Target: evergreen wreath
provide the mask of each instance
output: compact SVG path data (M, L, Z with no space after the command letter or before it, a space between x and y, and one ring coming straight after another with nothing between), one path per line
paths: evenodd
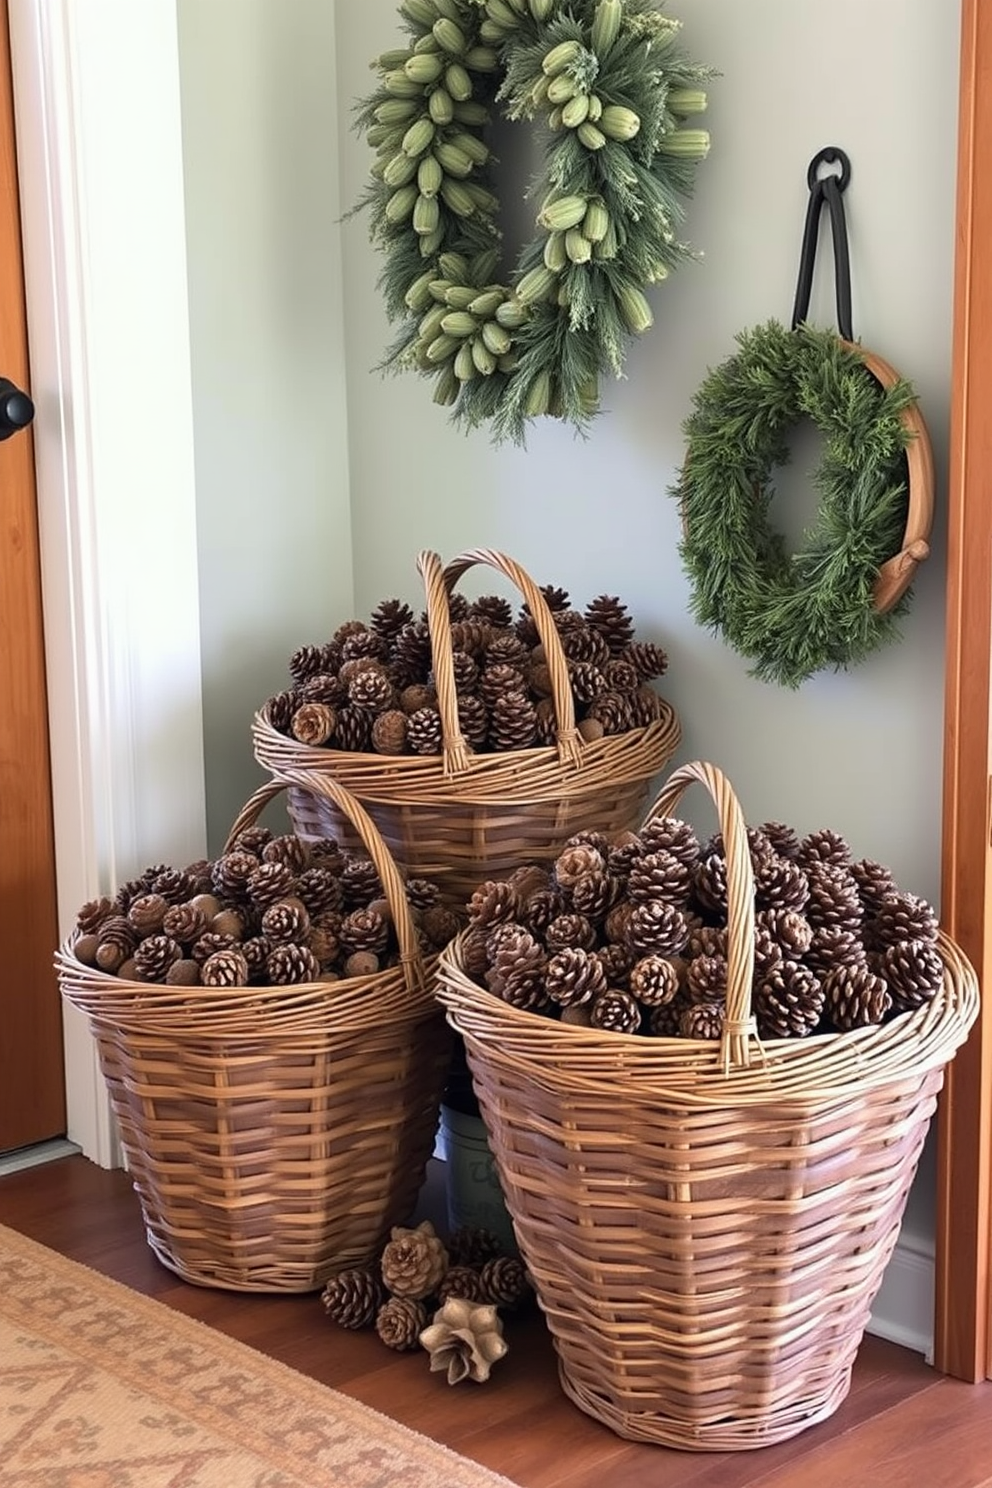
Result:
M469 430L490 421L494 440L523 443L528 420L547 413L585 429L598 408L600 375L622 373L626 340L650 327L653 315L644 291L693 254L677 235L698 162L708 153L709 133L686 124L707 106L703 83L712 73L685 60L676 40L682 23L661 14L658 0L403 0L398 10L410 43L376 58L379 85L357 108L356 127L376 151L371 182L358 206L371 212L370 237L386 260L379 281L388 317L401 328L381 367L389 371L414 370L434 378L434 402L451 407L453 420ZM502 241L487 130L499 107L507 120L537 123L544 139L543 171L528 193L538 198L537 234L523 249L507 283L500 282Z
M774 321L738 335L738 351L704 378L684 426L688 449L672 493L682 505L681 557L692 586L691 609L697 621L722 634L739 653L755 662L749 675L795 688L817 671L856 663L897 635L897 619L908 608L908 593L886 614L875 610L872 590L882 564L901 548L908 498L906 450L913 435L903 415L916 401L912 387L901 377L887 388L867 369L857 346L803 323L791 331ZM787 434L803 417L811 420L823 437L823 452L813 478L820 500L817 519L793 555L769 522L773 470L789 461Z

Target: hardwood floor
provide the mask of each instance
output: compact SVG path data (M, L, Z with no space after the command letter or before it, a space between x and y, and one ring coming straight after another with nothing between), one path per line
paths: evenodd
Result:
M992 1385L970 1386L938 1376L919 1356L869 1336L863 1341L850 1395L830 1421L778 1446L742 1453L692 1454L625 1442L569 1404L558 1385L553 1349L537 1309L506 1321L509 1352L485 1386L449 1387L442 1376L430 1374L423 1354L394 1355L370 1332L348 1333L327 1322L318 1296L255 1296L203 1289L185 1284L157 1262L145 1242L138 1201L124 1172L101 1170L77 1155L0 1177L0 1222L165 1304L210 1325L504 1474L525 1488L708 1488L819 1488L992 1488ZM438 1214L436 1183L425 1192L424 1213Z

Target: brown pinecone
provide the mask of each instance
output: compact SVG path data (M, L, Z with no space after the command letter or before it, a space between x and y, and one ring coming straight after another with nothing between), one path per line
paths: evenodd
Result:
M530 936L530 932L519 921L502 921L489 928L486 935L486 946L489 965L493 964L500 950L505 946L513 946L520 942L522 938Z
M262 850L261 859L266 862L286 862L296 874L304 871L311 863L312 849L306 840L292 833L286 833L271 837Z
M811 945L812 929L804 916L793 910L777 908L759 910L755 917L755 927L766 930L783 951L788 959L799 960L805 955Z
M353 1267L342 1271L328 1280L322 1292L322 1302L327 1315L341 1327L357 1330L372 1325L383 1302L384 1292L383 1285L375 1271L366 1267Z
M370 906L351 911L341 922L338 937L346 955L358 951L368 951L380 956L388 948L390 934L390 923L376 910Z
M823 985L811 969L789 959L782 962L763 980L754 993L753 1004L759 1032L764 1038L802 1037L812 1032L820 1022L825 1000Z
M193 944L190 948L189 954L201 967L209 957L218 952L238 948L238 940L232 935L207 929Z
M341 651L342 663L339 669L349 662L360 660L372 660L384 663L388 657L389 648L383 636L371 629L363 626L361 630L357 629L341 639Z
M257 983L264 981L267 973L266 965L268 956L273 948L263 935L250 937L241 943L238 948L246 964L249 984L253 981Z
M859 893L867 916L874 917L880 905L888 896L898 893L896 882L889 868L872 860L865 858L851 864L851 871L858 886Z
M566 911L556 916L547 926L544 933L544 941L549 952L553 954L572 949L592 950L596 947L597 936L595 927L587 917L576 912Z
M893 1010L897 1012L916 1009L931 1001L942 988L944 976L944 962L933 942L922 940L895 942L887 947L879 958L878 970L885 980L892 999Z
M527 697L527 681L524 671L518 667L501 663L493 666L484 667L479 680L479 694L491 711L499 699L508 694L520 694Z
M477 686L480 674L480 669L478 663L468 652L457 650L452 653L453 671L456 692L460 695L473 693Z
M432 653L430 631L425 621L416 620L403 628L397 635L392 645L392 663L401 686L424 684L432 664Z
M643 854L668 853L691 870L700 858L700 846L695 830L686 822L678 818L667 816L655 816L642 827L636 840Z
M933 907L923 898L913 893L897 893L884 897L870 923L870 933L873 943L881 948L901 942L917 940L931 943L937 941L938 921Z
M478 1268L487 1261L502 1253L502 1243L495 1233L483 1227L469 1226L459 1226L449 1235L447 1247L451 1266Z
M625 898L620 898L614 905L608 913L603 928L603 932L608 942L628 945L628 931L634 908L633 904Z
M246 986L251 978L248 963L241 949L233 947L226 950L217 951L203 962L199 972L202 985L217 988Z
M435 882L426 878L415 876L407 879L405 887L408 901L412 909L422 911L435 907L441 903L441 891Z
M274 947L291 943L305 943L310 933L310 921L308 913L300 900L294 897L278 900L267 907L261 917L261 932Z
M134 978L139 981L154 983L164 983L170 965L182 958L182 949L172 937L162 934L156 934L144 938L135 948L133 954Z
M552 888L533 891L520 910L521 921L534 933L543 936L556 917L563 912L563 901L558 891Z
M264 706L264 713L274 730L286 736L290 736L292 731L292 718L299 704L299 698L295 689L286 689L270 697Z
M372 723L371 742L373 751L379 754L397 756L406 753L406 747L408 726L406 714L400 709L391 708L379 714Z
M497 697L491 705L489 720L489 741L491 748L497 751L507 752L532 748L536 739L536 720L535 709L524 690L506 692Z
M685 951L688 960L699 956L727 956L728 933L725 926L715 926L701 923L697 923L691 928Z
M482 1294L481 1300L489 1302L499 1307L517 1307L529 1297L531 1290L524 1264L517 1256L501 1255L486 1261L479 1272Z
M632 695L637 693L640 686L640 678L636 668L625 657L619 656L611 659L603 668L603 675L609 690Z
M695 901L703 911L726 918L727 909L727 867L725 858L717 853L711 853L701 857L693 871L693 894Z
M333 742L333 748L346 752L368 752L371 745L371 719L369 714L351 704L347 704L338 709Z
M98 930L98 943L95 955L95 960L98 967L107 972L116 972L124 961L130 958L138 942L137 932L124 915L116 914L109 916L100 923Z
M351 855L346 858L341 867L339 878L342 895L342 905L348 909L366 907L375 900L382 897L382 887L377 868L372 860L358 855Z
M333 710L346 701L346 688L335 672L320 672L310 677L300 684L297 690L300 705L309 704L322 704Z
M634 903L658 900L683 908L688 902L692 885L692 873L689 867L665 848L643 855L631 864L627 885L627 894Z
M189 868L178 869L170 868L156 875L151 884L151 892L162 897L169 906L186 902L196 891L197 878L195 873L202 867L209 875L209 865L205 861L202 865L196 864Z
M169 906L165 898L161 894L149 892L134 899L127 910L127 918L134 927L139 937L159 935L162 930L164 918Z
M114 902L107 896L101 896L88 901L79 909L76 919L76 928L83 934L93 934L103 922L116 912Z
M255 855L239 851L233 851L222 855L214 862L212 873L212 882L216 893L223 899L235 902L244 902L248 897L248 881L259 865L259 859Z
M773 854L759 863L754 870L754 882L755 904L758 910L766 910L804 912L810 893L809 884L806 872L794 861Z
M318 747L329 743L337 732L338 712L325 702L303 702L294 712L291 722L292 736L301 743L313 747Z
M578 948L559 951L547 963L545 974L545 989L548 996L559 1005L568 1006L586 1003L605 989L607 984L603 965L594 952Z
M782 946L772 934L766 925L757 923L754 930L753 953L753 974L756 981L761 981L786 959Z
M386 598L378 604L370 616L370 627L376 635L388 642L394 641L401 631L414 620L413 610L406 603L396 598Z
M304 906L311 918L326 911L339 909L344 898L339 873L330 868L317 864L304 870L295 880L295 896Z
M640 1026L642 1014L638 1001L627 991L617 988L608 988L592 1000L589 1011L591 1026L602 1029L628 1034L635 1034Z
M428 706L419 709L409 715L407 722L407 744L410 750L419 755L436 755L441 753L443 748L443 729L440 715L436 708Z
M300 647L293 652L289 658L288 666L291 675L295 682L299 683L323 670L323 655L321 646L307 644Z
M485 652L485 668L504 665L514 667L526 676L532 663L531 651L516 634L509 630L493 631L486 645Z
M552 867L553 881L561 889L567 892L581 879L591 873L602 873L605 868L604 856L596 846L586 842L575 842L564 847L555 860Z
M676 962L664 957L652 955L640 959L630 971L630 991L644 1007L653 1008L672 1002L678 993L681 984Z
M865 1026L880 1024L892 1006L892 999L883 978L872 972L867 965L850 964L836 966L823 978L824 1006L825 1014L835 1028L842 1032Z
M490 594L476 598L469 603L468 612L468 619L481 621L497 629L507 628L512 624L513 614L511 604L503 596Z
M585 721L591 721L601 725L606 736L615 736L629 731L633 723L633 714L630 701L623 693L608 690L592 700L586 709Z
M481 697L462 693L457 696L458 722L463 737L473 750L482 751L487 747L489 735L489 714L485 703Z
M461 650L472 656L477 661L483 657L493 636L493 628L488 622L469 618L467 616L463 619L455 621L451 628L451 641L453 650Z
M264 848L272 838L273 834L270 828L257 824L243 829L231 843L231 850L245 851L251 853L260 858ZM209 868L209 863L204 860L205 867ZM186 871L192 871L192 866Z
M581 914L594 925L602 924L616 899L620 887L617 881L604 872L584 875L572 885L569 896L573 912Z
M799 857L801 864L808 865L819 862L833 867L845 867L851 865L851 855L849 846L841 835L830 829L822 829L810 833L800 841Z
M339 665L341 651L346 640L353 635L365 632L369 628L364 622L354 617L339 624L333 635L331 645L337 647L339 654Z
M270 905L295 893L297 881L296 876L290 865L285 862L261 862L249 876L246 885L247 898L254 908L262 912Z
M860 934L863 923L863 911L857 885L849 869L813 863L805 870L810 894L803 911L814 931L830 927L844 929Z
M635 666L642 681L649 682L662 676L667 672L668 660L666 652L655 643L632 641L621 655Z
M797 858L799 854L800 840L794 829L787 824L773 820L762 823L760 829L771 843L774 850L779 856L792 860Z
M569 681L574 700L580 707L590 704L595 699L608 691L606 678L602 670L590 661L573 661L568 663Z
M337 911L326 911L319 914L311 920L311 929L308 945L322 970L334 968L340 957L341 950L338 934L342 917Z
M314 954L307 947L293 944L275 945L266 959L266 975L271 985L292 985L318 981L320 974L320 967Z
M665 714L664 700L648 684L641 684L631 698L633 727L645 729Z
M649 1008L647 1014L646 1032L651 1037L674 1038L682 1036L681 1027L682 1015L691 1004L687 1000L681 991L672 1002Z
M721 1037L726 1010L724 1002L693 1002L684 1007L681 1012L679 1022L679 1032L681 1036L697 1040L714 1041Z
M185 948L191 946L206 930L207 920L202 910L191 902L178 905L170 905L163 918L162 927L163 933L170 936Z
M619 655L634 639L634 625L627 608L618 597L604 594L593 599L586 607L584 614L587 623L606 639L611 655Z
M436 1288L437 1301L442 1305L450 1297L459 1297L472 1302L490 1301L483 1287L479 1270L467 1265L449 1265L448 1269Z
M430 1221L424 1221L414 1228L394 1227L381 1258L381 1271L384 1284L394 1296L419 1300L432 1294L447 1270L449 1262L448 1253Z
M585 624L580 617L579 622L571 621L563 628L559 625L559 631L563 653L570 665L589 666L602 674L610 659L609 648L604 638L594 629Z
M639 956L655 954L667 957L679 955L686 946L689 930L688 922L682 909L661 900L654 900L633 905L626 931L626 942L629 948Z
M720 955L697 956L687 962L685 976L685 988L692 1002L714 1002L724 1000L727 991L728 963L725 957Z
M354 675L347 684L348 701L350 705L370 714L376 715L394 707L396 700L396 691L392 682L383 668L370 666Z
M489 982L492 991L498 989L504 1000L516 1007L530 1009L538 1007L548 1000L544 981L547 964L547 957L543 948L533 935L521 928L515 933L505 935L494 954Z
M502 880L486 880L474 890L468 903L467 908L470 923L483 928L507 921L515 920L519 909L516 894L511 884Z
M375 1317L375 1327L380 1340L395 1351L406 1351L416 1348L419 1342L419 1335L428 1324L428 1312L422 1302L402 1297L390 1297L380 1307Z
M630 978L635 959L632 952L624 945L609 943L598 948L595 953L603 967L607 985L628 990L630 985Z
M828 926L812 932L810 943L805 953L804 960L818 975L823 976L837 965L864 965L866 961L866 951L860 933L840 926Z

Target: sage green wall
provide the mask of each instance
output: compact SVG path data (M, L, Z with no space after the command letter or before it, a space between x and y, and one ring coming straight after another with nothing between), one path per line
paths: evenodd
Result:
M199 552L204 741L210 850L218 852L237 811L263 776L252 758L250 726L255 709L285 682L287 657L303 640L321 639L353 610L340 252L334 9L321 0L297 0L277 5L258 0L178 0Z

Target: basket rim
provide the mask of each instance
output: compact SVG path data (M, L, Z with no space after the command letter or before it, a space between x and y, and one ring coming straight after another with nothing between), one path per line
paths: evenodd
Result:
M917 1082L924 1073L948 1062L965 1039L979 1011L979 984L973 968L953 941L941 930L937 942L945 967L943 990L922 1008L900 1014L883 1024L844 1032L760 1041L758 1062L726 1067L719 1042L673 1037L649 1037L567 1024L510 1005L468 977L461 958L467 928L440 951L435 990L451 1026L492 1066L512 1065L546 1088L616 1100L620 1097L696 1107L751 1106L770 1103L801 1107L842 1104L877 1089L907 1080Z

